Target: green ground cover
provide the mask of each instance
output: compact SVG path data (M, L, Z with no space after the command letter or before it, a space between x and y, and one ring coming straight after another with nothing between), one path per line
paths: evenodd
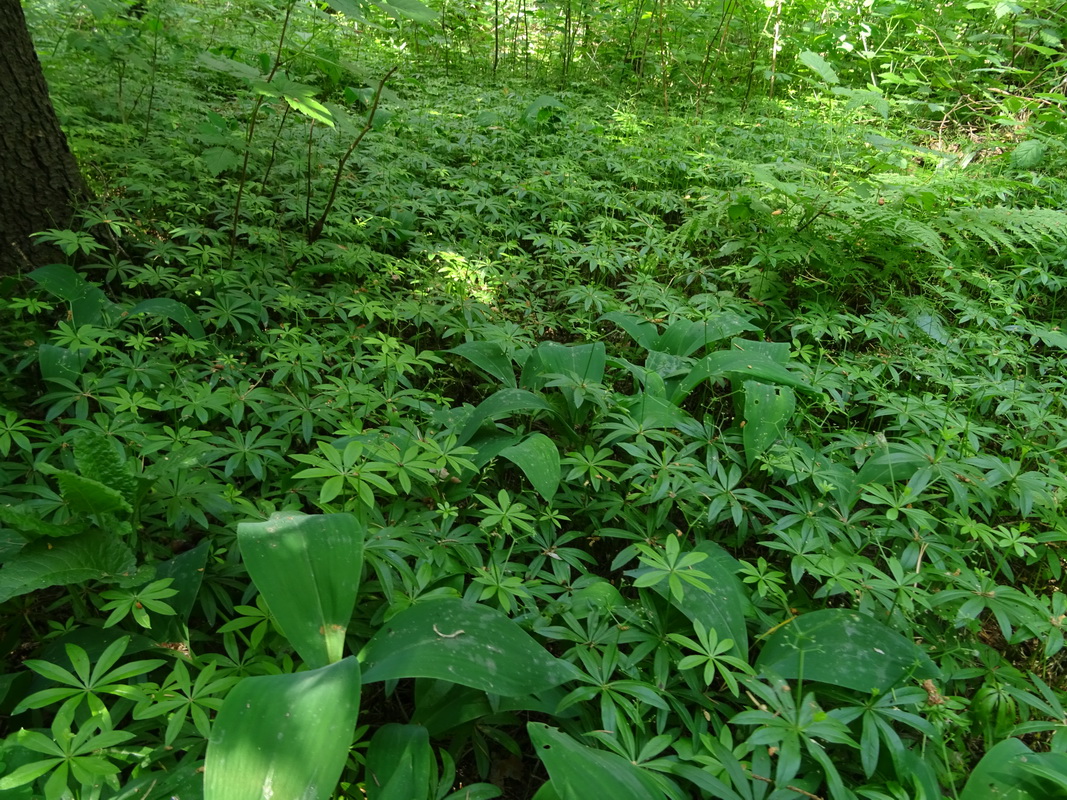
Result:
M797 92L766 99L696 97L663 110L657 87L506 73L489 80L430 49L404 55L318 9L177 2L141 19L103 1L85 9L27 8L59 113L98 199L74 228L44 234L70 257L9 284L0 305L0 623L5 661L0 687L0 798L261 798L390 798L857 798L1051 798L1067 792L1063 570L1067 335L1061 330L1067 266L1062 147L1055 115L1012 126L943 130L873 91L840 91L838 70L811 51L796 56Z

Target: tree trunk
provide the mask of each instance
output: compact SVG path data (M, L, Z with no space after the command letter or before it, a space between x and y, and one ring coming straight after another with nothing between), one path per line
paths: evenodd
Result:
M88 192L55 114L19 0L0 0L0 93L0 278L56 260L54 249L32 242L29 234L50 228L63 228L69 224L74 203L87 196Z

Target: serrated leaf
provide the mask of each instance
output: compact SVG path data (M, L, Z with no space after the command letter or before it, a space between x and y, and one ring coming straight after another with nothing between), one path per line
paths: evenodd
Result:
M0 505L0 523L17 531L28 539L33 539L44 537L62 538L85 532L85 525L76 520L67 525L60 525L43 520L31 510L18 506Z
M299 112L307 116L332 128L335 124L332 114L328 108L320 102L310 97L302 97L290 95L285 95L284 98L290 106Z
M65 470L60 470L55 473L60 492L64 501L71 510L79 514L92 515L111 513L118 511L132 513L132 508L122 493L96 480L78 475Z
M227 57L205 52L201 52L198 57L198 61L211 70L250 82L262 78L260 72L254 67Z
M5 563L0 571L0 602L36 590L51 586L72 584L92 580L102 580L133 572L137 566L133 553L109 532L95 531L61 539L41 539L27 545L16 556Z
M1034 168L1040 165L1044 159L1047 149L1046 143L1032 139L1021 142L1011 153L1011 161L1014 166L1023 169L1029 169Z
M241 164L241 160L235 152L226 147L217 146L206 149L199 155L208 171L213 176L218 176L224 172L238 168Z
M439 12L429 8L418 0L380 0L371 0L381 9L394 18L405 17L423 24L433 23L439 16Z
M99 433L85 431L77 435L74 448L75 462L80 475L95 480L121 493L126 500L132 503L136 487L136 481L127 461L121 444L115 439Z
M365 21L365 16L366 5L358 0L326 0L328 5L335 10L356 21Z

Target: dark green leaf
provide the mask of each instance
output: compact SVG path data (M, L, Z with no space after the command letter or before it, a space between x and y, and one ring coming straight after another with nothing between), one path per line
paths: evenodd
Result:
M504 614L486 606L448 598L424 601L402 612L388 621L366 646L361 656L364 666L364 682L370 682L415 677L436 678L506 696L521 696L547 690L575 676L570 665L553 657Z

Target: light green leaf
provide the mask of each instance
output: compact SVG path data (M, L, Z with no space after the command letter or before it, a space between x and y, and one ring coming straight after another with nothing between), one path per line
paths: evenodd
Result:
M560 458L558 448L550 438L540 433L534 433L522 441L501 451L499 455L515 463L523 472L537 491L547 501L551 501L557 490L561 477Z
M543 342L529 355L522 371L521 385L526 388L543 389L549 380L544 376L554 374L575 375L584 381L592 383L602 382L605 373L606 361L606 348L603 342L574 345L563 345L553 342Z
M257 69L247 64L222 56L206 52L201 52L198 57L198 61L211 70L250 82L260 79L261 75Z
M103 318L103 311L114 307L98 285L87 281L85 277L68 265L58 264L50 264L32 271L27 276L51 294L71 304L72 320L75 326L98 324Z
M352 514L305 515L294 513L275 513L267 522L239 524L237 534L243 560L250 575L288 639L307 664L317 667L339 661L342 656L346 631L354 609L362 569L365 526Z
M351 747L359 708L361 687L359 663L352 656L330 665L306 672L245 678L230 691L215 721L207 749L204 782L204 800L262 800L269 797L305 800L325 800L333 795Z
M363 21L365 18L366 5L360 0L327 0L327 4L335 10L356 21Z
M730 639L735 643L730 653L748 661L748 638L746 620L746 607L750 606L749 591L736 575L740 563L716 543L706 541L695 545L693 552L708 556L699 564L699 570L710 576L702 582L706 585L705 589L682 582L682 597L680 601L672 597L668 587L661 585L655 587L657 592L667 599L680 611L693 621L699 620L707 627L716 631L721 639Z
M429 8L418 0L380 0L371 0L381 9L395 18L405 17L424 24L433 23L439 16L439 12Z
M1042 141L1031 139L1022 142L1015 147L1010 156L1012 164L1017 167L1023 169L1031 169L1039 166L1044 159L1048 147Z
M786 367L759 350L740 350L735 348L710 354L697 362L688 376L683 379L674 390L671 400L677 404L681 403L698 384L705 380L728 376L733 379L752 380L792 387L806 393L814 394L818 391L791 372Z
M0 522L6 526L17 531L28 539L34 539L42 537L62 538L82 533L86 530L85 523L74 520L68 525L60 525L45 521L24 506L14 506L0 505Z
M521 696L547 690L574 677L573 667L553 656L503 613L489 607L448 598L423 601L396 615L368 642L360 657L364 665L364 682L370 682L412 677L436 678L506 696Z
M787 679L805 679L858 690L862 692L885 691L907 679L937 678L939 670L921 648L888 627L868 616L846 609L825 609L801 615L781 627L768 638L756 662L756 667Z
M303 97L292 95L285 95L284 98L289 105L294 109L307 116L332 128L335 124L332 114L329 109L320 102L310 97Z
M798 59L806 66L818 75L821 80L830 85L835 85L839 83L839 79L833 68L818 54L811 51L805 51L799 54Z
M82 373L91 355L91 351L87 348L69 349L47 344L41 344L38 349L38 359L42 378L48 381L65 380L72 383L76 382Z

